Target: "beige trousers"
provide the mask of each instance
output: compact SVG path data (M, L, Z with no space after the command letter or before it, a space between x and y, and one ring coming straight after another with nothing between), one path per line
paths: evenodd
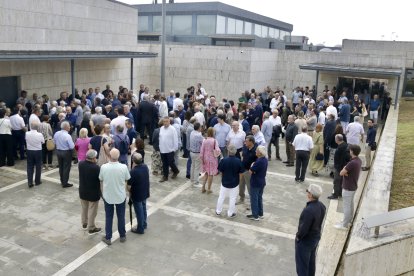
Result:
M82 224L87 224L88 226L88 230L92 230L96 228L95 223L95 219L97 215L98 205L99 205L99 201L97 201L93 202L80 199L82 208L81 216L81 220Z

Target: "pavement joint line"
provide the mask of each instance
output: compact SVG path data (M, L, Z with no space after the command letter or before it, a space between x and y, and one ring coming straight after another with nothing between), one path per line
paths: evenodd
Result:
M55 273L54 272L53 276L65 276L71 273L100 252L107 247L109 247L105 243L101 241L89 250L77 258ZM147 215L148 217L154 213L176 197L182 192L187 189L191 186L191 182L187 180L187 182L176 189L158 202L153 204L153 206L148 210ZM112 241L118 240L119 236L118 231L113 233ZM130 224L129 221L126 225L126 229L130 228ZM136 224L136 219L134 219L132 224ZM126 230L128 233L131 230Z
M203 214L193 212L184 210L169 206L161 206L160 209L181 214L201 219L215 222L241 228L275 236L279 237L293 240L295 239L295 235L269 229L253 225L246 224L230 220L223 218L214 217Z
M11 172L18 173L23 175L27 175L27 171L21 170L15 168L9 167L4 167L1 169ZM41 175L44 176L55 173L56 172L58 172L58 168L57 168L44 172L42 172Z
M329 181L320 180L320 179L311 178L307 177L306 180L313 182L324 184L333 185L333 183ZM267 171L267 173L271 175L284 177L289 178L295 179L294 178L296 177L293 175L291 175L279 173Z

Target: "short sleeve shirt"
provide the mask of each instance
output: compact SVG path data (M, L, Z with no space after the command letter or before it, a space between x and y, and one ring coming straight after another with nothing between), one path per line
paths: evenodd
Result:
M343 179L342 184L342 188L349 191L353 191L357 190L358 186L358 181L361 169L362 162L360 158L356 157L352 159L351 160L345 167L348 173L348 176L344 176Z
M110 162L101 166L101 169L99 174L99 178L103 183L103 197L105 201L109 204L119 204L125 201L126 197L126 191L125 189L126 181L130 179L130 173L126 165L118 162Z
M222 183L223 187L228 188L234 188L238 186L239 184L239 175L244 172L244 169L241 160L235 157L235 156L231 156L221 160L219 164L218 169L222 174Z

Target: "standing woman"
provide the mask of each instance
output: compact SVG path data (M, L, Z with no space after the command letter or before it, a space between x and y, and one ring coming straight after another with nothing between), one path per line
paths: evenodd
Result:
M323 159L324 147L324 141L322 132L322 126L321 124L317 124L315 128L315 132L313 136L313 142L314 146L311 152L310 159L310 165L312 173L312 175L317 176L318 176L318 171L321 171L323 167L324 157ZM317 156L319 156L318 160Z
M78 137L75 144L75 148L77 152L78 160L78 161L82 161L86 160L86 154L89 148L89 145L90 139L88 136L88 130L85 128L81 128L79 132L79 139Z
M7 161L7 166L14 166L13 149L13 143L11 131L11 124L9 119L5 117L6 113L6 109L0 109L0 167L6 165L6 159Z
M256 153L257 159L251 166L249 171L251 175L250 184L250 199L252 215L247 215L247 218L257 221L261 218L263 218L263 202L262 197L264 189L266 185L266 175L268 164L266 153L267 151L265 146L257 146Z
M49 115L44 115L40 118L42 118L40 128L39 126L39 131L43 136L46 142L42 144L42 155L43 169L52 169L53 154L53 150L48 150L47 147L47 141L52 139L53 137L53 133L51 125L49 123Z
M96 125L94 128L94 133L95 131L96 135L90 139L88 148L90 149L94 149L97 153L97 158L98 162L97 164L101 166L102 164L106 163L109 159L109 154L110 150L109 148L109 144L107 140L103 135L103 127L100 125ZM104 153L104 156L100 156L102 152L103 155ZM103 149L101 152L101 147L103 147Z
M209 127L207 131L207 139L204 140L200 149L201 171L205 173L205 175L202 181L202 193L205 193L207 191L208 194L212 193L211 188L212 183L214 175L218 174L218 154L220 150L217 140L215 138L215 131L213 127ZM208 187L206 191L205 186L208 181Z

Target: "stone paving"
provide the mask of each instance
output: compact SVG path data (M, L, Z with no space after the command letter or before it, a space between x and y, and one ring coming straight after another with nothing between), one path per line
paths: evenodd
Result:
M180 159L179 168L181 172L178 178L164 183L158 183L159 177L151 177L151 196L148 202L149 208L148 228L145 235L137 235L130 232L129 209L126 213L127 231L127 240L124 244L119 243L118 234L114 234L112 245L108 246L101 241L102 233L91 236L81 229L80 214L80 205L77 188L78 180L77 165L72 166L70 181L75 186L67 189L61 188L57 169L42 172L42 185L28 189L26 180L25 161L20 161L12 168L0 168L0 271L0 275L202 275L295 275L294 246L294 238L300 213L306 202L305 190L310 183L320 184L324 190L321 200L328 206L327 196L332 191L332 182L326 172L322 172L320 177L313 177L309 172L304 183L298 184L294 182L294 168L287 168L282 162L272 160L269 164L267 183L264 194L264 220L252 221L246 218L248 205L239 205L237 217L233 219L226 218L227 204L221 217L215 216L215 209L220 183L220 176L215 177L212 195L202 194L198 188L193 188L185 177L185 159ZM104 208L101 200L96 221L98 227L104 227ZM145 158L146 163L150 163L149 151ZM284 160L284 149L282 145L281 152ZM116 218L113 227L116 231Z

